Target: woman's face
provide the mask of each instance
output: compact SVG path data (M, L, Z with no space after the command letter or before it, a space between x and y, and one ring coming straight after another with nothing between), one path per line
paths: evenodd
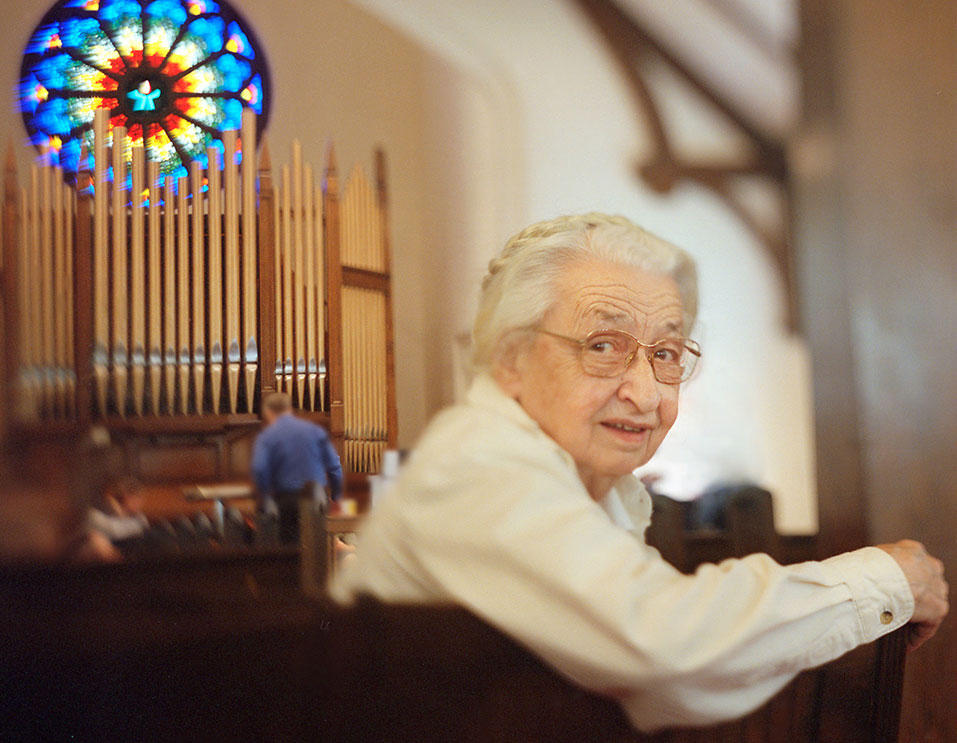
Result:
M647 462L656 451L677 417L679 386L657 382L645 354L639 351L628 370L618 377L603 378L586 375L581 369L577 346L546 334L536 334L530 345L519 350L496 374L505 391L516 399L541 428L575 459L582 481L594 499L603 497L615 480ZM579 340L595 330L609 328L624 330L646 343L681 334L683 309L677 285L672 279L627 266L598 261L575 264L562 277L557 288L557 301L546 314L541 328Z

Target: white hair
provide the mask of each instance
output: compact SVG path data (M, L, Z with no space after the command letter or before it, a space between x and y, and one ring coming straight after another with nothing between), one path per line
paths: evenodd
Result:
M565 216L531 225L512 237L498 256L489 262L488 273L483 280L478 311L473 329L473 364L478 368L488 368L501 350L506 336L517 330L533 328L540 324L556 300L557 279L572 264L595 260L631 266L647 272L671 278L676 282L684 309L683 332L689 333L697 313L697 279L695 263L686 252L634 224L624 217L595 213L581 215Z

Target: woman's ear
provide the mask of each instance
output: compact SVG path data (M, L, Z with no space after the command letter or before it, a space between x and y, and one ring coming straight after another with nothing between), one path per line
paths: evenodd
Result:
M523 341L527 340L520 337L515 333L501 342L499 351L495 355L491 367L492 376L505 393L515 399L519 399L521 394L523 377L522 370L523 366L522 359L526 345Z

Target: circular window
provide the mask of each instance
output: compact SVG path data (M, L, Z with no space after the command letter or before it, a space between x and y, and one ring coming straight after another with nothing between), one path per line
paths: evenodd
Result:
M268 69L262 50L245 21L226 2L210 0L61 0L48 11L32 35L23 56L18 102L32 143L69 174L76 174L82 149L93 152L93 119L96 108L110 110L110 127L127 126L129 145L145 146L148 159L159 163L162 176L186 176L185 163L198 159L206 167L208 146L219 146L220 132L240 128L243 107L256 111L260 131L264 129L269 112Z

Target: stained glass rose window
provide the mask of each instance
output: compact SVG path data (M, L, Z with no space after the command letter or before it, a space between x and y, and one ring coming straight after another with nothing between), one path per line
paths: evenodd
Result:
M258 115L260 132L264 128L269 111L268 70L264 55L247 24L226 2L210 0L61 0L48 11L30 38L23 57L18 101L32 143L68 173L76 174L83 144L92 154L94 110L108 107L111 127L127 126L130 144L143 144L149 159L160 163L161 177L187 175L184 163L197 158L206 166L206 147L217 144L220 131L240 128L243 107L252 108Z

